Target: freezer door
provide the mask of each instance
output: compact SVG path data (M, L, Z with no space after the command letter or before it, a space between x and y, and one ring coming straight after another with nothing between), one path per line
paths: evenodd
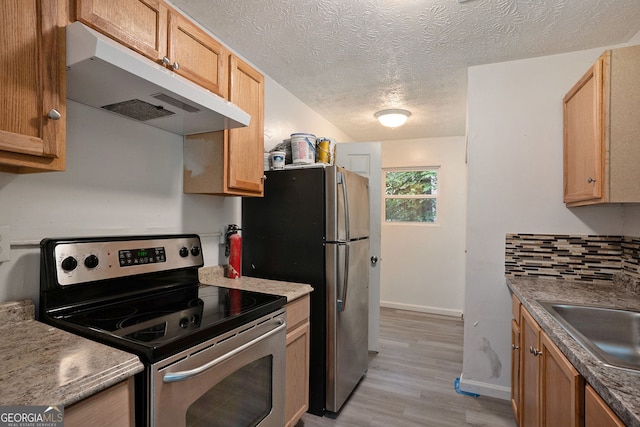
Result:
M327 381L326 409L331 412L338 412L367 370L368 362L368 307L369 295L368 278L369 270L368 266L369 240L364 239L348 243L326 244L327 267Z
M327 201L326 205L327 211L327 242L355 240L369 236L369 184L367 178L342 168L334 166L326 169L326 193Z

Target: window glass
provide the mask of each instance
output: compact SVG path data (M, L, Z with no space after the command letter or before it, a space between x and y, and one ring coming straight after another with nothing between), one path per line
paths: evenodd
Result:
M426 169L398 170L385 170L385 191L384 196L385 222L390 223L408 223L406 222L433 224L437 222L438 173L437 168L424 168Z

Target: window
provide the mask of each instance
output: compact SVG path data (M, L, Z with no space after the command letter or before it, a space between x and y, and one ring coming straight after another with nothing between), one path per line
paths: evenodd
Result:
M413 223L436 224L437 218L438 168L424 168L422 169L393 169L385 170L385 190L384 197L385 223Z

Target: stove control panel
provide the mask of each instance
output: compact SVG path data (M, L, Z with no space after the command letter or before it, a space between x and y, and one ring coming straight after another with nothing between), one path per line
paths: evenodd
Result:
M173 237L142 237L129 240L120 239L111 241L101 238L93 240L89 239L79 239L72 241L60 241L54 245L54 257L56 265L57 281L62 286L74 285L84 283L148 273L203 266L203 258L200 240L197 235L186 235Z
M166 252L164 247L158 247L154 248L149 248L120 250L119 255L120 267L133 266L152 263L166 262Z

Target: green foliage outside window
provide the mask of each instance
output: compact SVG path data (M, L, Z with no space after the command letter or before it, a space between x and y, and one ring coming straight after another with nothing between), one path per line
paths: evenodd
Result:
M438 171L434 169L427 170L385 171L385 222L404 222L435 223L437 218L437 203Z

